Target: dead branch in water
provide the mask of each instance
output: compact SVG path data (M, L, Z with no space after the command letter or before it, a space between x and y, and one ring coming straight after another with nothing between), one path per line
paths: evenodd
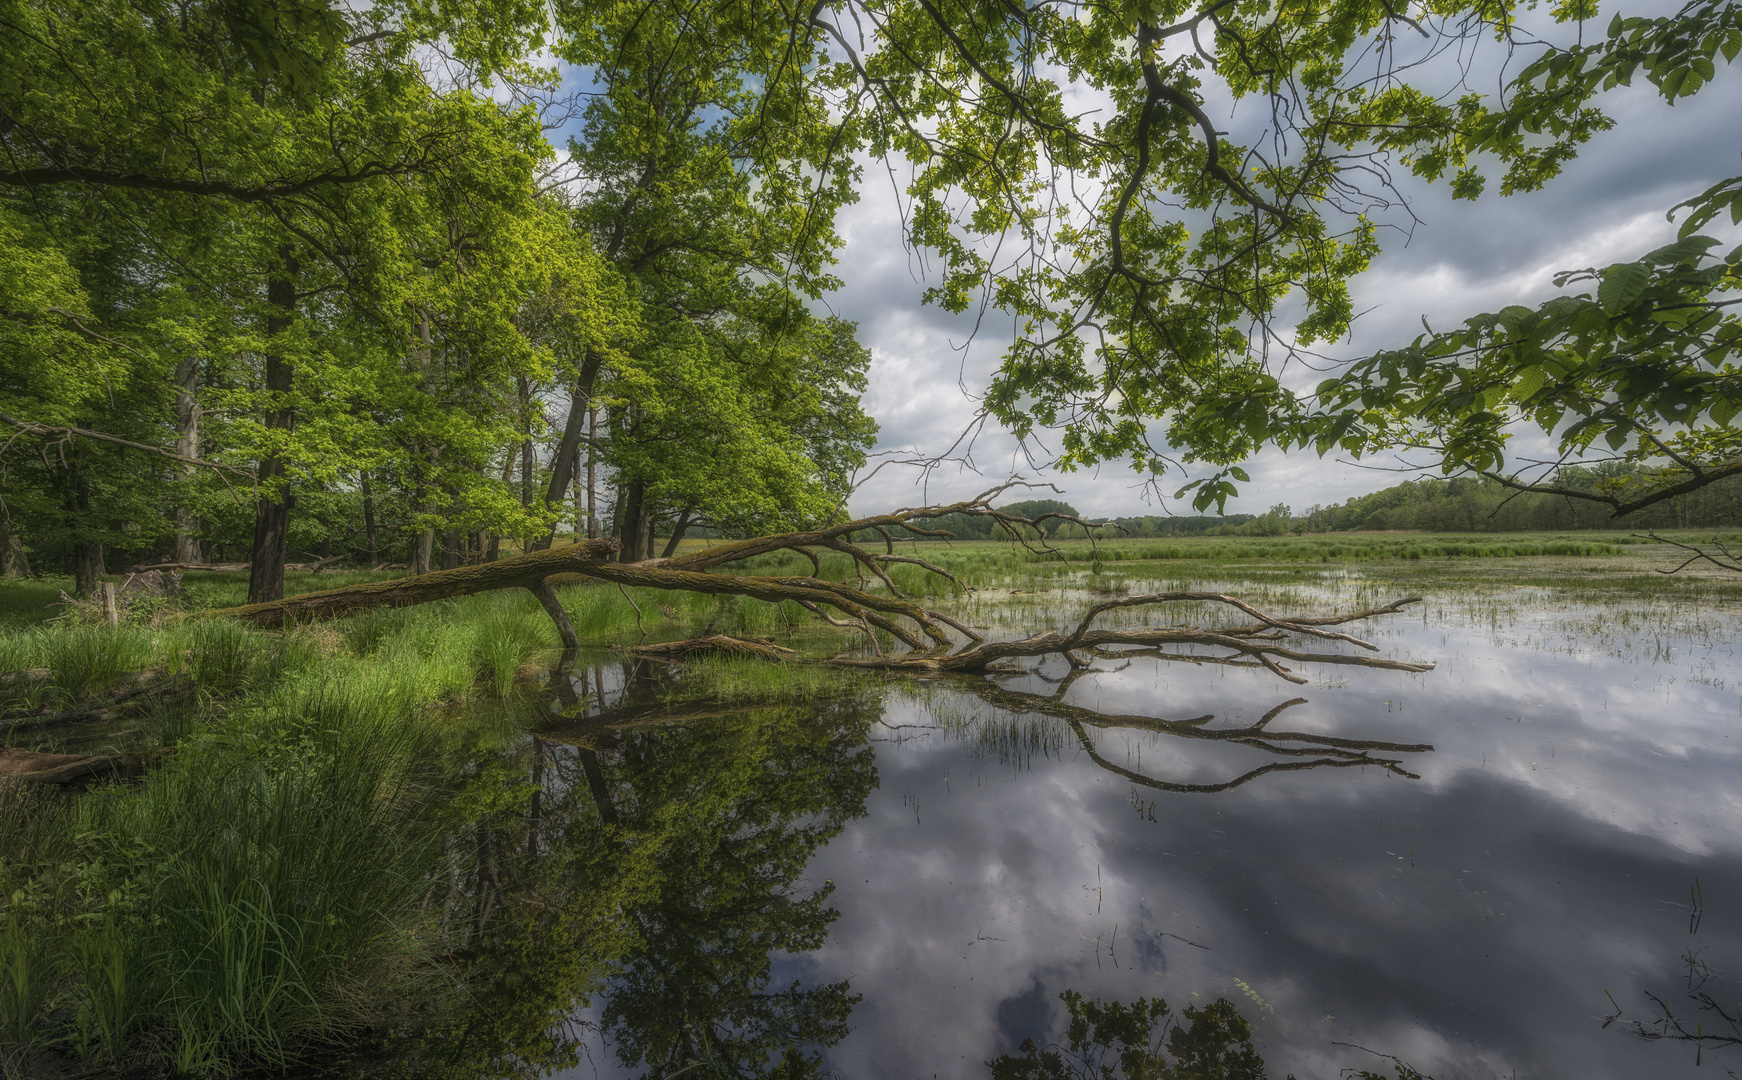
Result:
M1370 643L1323 627L1394 613L1420 598L1402 598L1385 606L1340 616L1290 619L1270 616L1233 597L1213 593L1171 592L1108 601L1091 609L1068 635L1050 631L1011 641L977 641L955 652L917 651L899 655L833 659L825 662L850 667L917 672L979 672L1003 670L1000 663L1013 659L1061 655L1077 669L1089 664L1077 652L1112 658L1140 655L1187 662L1260 666L1295 684L1307 682L1282 661L1340 664L1413 672L1432 670L1433 664L1333 652L1305 652L1282 643L1292 634L1348 643L1375 652L1378 648ZM1227 605L1260 620L1252 625L1221 629L1204 629L1201 624L1127 629L1095 629L1094 620L1109 609L1187 602ZM664 645L665 650L704 651L718 637Z
M1692 554L1674 569L1657 571L1663 574L1675 574L1700 561L1708 562L1719 569L1731 572L1742 573L1742 556L1732 551L1721 541L1713 540L1711 545L1717 550L1715 554L1698 545L1681 542L1664 537L1653 532L1646 534L1630 534L1635 537L1674 547Z

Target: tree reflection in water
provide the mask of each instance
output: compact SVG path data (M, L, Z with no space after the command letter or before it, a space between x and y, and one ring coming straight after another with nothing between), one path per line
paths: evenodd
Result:
M646 1077L747 1077L815 1075L822 1050L844 1038L856 996L845 981L816 985L774 980L775 957L818 949L838 913L828 905L833 885L811 888L798 883L814 853L864 810L878 779L868 733L883 713L878 689L796 706L675 700L664 670L642 661L560 671L551 681L556 713L539 719L532 739L477 750L467 793L455 802L439 906L458 992L431 994L410 1039L393 1053L405 1075L466 1077L541 1076L579 1063L590 1035L570 1018L590 1014L620 1066ZM1251 725L1216 729L1208 716L1179 721L1096 713L1051 696L1006 690L984 680L963 680L960 687L1003 713L1061 720L1097 765L1147 787L1180 792L1220 792L1280 770L1373 765L1410 777L1397 756L1432 748L1273 729L1276 718L1303 699L1285 702ZM1221 784L1158 780L1106 760L1094 747L1090 730L1113 728L1247 746L1275 759ZM1243 1032L1243 1021L1208 1009L1186 1014L1194 1032Z
M1351 739L1306 732L1273 729L1269 726L1286 710L1308 702L1304 697L1288 700L1267 711L1257 722L1238 727L1210 728L1214 713L1176 721L1134 714L1110 714L1066 703L1062 698L1072 682L1084 672L1074 672L1059 683L1059 689L1050 695L1009 690L982 679L965 679L948 684L971 694L1004 713L1020 716L1044 716L1064 721L1080 748L1099 767L1146 788L1183 793L1211 793L1229 790L1271 773L1326 768L1373 766L1413 780L1420 777L1404 768L1400 757L1375 756L1428 753L1433 745ZM1090 728L1135 730L1183 739L1245 746L1278 760L1269 760L1225 782L1191 783L1159 779L1112 762L1099 753Z
M818 1050L842 1039L856 998L845 981L817 986L774 982L774 956L817 949L838 913L827 904L834 886L802 887L797 881L815 851L863 811L877 776L866 734L878 711L859 696L797 706L723 708L700 702L673 707L658 701L644 664L614 670L596 667L553 681L562 717L522 747L479 766L472 800L457 806L443 909L449 930L465 943L453 959L463 987L398 1056L407 1076L540 1076L579 1063L586 1033L568 1019L598 1000L598 1024L619 1063L647 1077L808 1076L816 1071ZM607 685L621 686L610 709L593 709Z
M1177 1019L1164 1000L1139 998L1129 1003L1095 1001L1072 989L1059 995L1069 1017L1064 1041L1040 1046L1026 1038L1016 1054L1007 1054L986 1062L992 1080L1269 1080L1264 1063L1253 1045L1251 1028L1233 1004L1222 997L1204 1006L1187 1006ZM1343 1070L1353 1080L1434 1080L1399 1059L1380 1054L1391 1062L1394 1078L1363 1070Z

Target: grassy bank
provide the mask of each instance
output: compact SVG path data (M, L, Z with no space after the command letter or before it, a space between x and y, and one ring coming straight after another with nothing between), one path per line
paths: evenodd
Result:
M9 746L44 753L170 751L141 781L63 791L0 778L0 1070L24 1076L47 1053L98 1066L124 1064L198 1075L223 1075L248 1067L279 1067L393 1021L413 988L454 990L446 972L459 945L432 889L451 853L456 806L499 803L503 795L480 762L520 744L528 724L550 713L538 679L559 643L549 619L530 594L499 593L269 633L231 622L162 619L119 626L44 624L40 583L0 586L15 621L0 630L0 725ZM739 635L782 632L794 614L739 600L576 587L561 592L579 632L598 645L640 641L641 629L667 637L707 624ZM693 665L688 690L728 701L818 700L842 689L819 671L715 660ZM34 726L42 716L106 700L142 681L179 677L194 693L130 706L95 722ZM232 581L193 582L195 604L230 604ZM333 575L295 584L330 587Z

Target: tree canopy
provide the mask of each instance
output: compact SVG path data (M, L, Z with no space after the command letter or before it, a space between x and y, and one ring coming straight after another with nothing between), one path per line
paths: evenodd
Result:
M1123 459L1151 477L1190 466L1181 493L1220 507L1245 477L1238 463L1265 445L1365 455L1406 450L1426 465L1632 512L1739 472L1738 253L1713 235L1742 221L1742 176L1679 205L1681 239L1631 261L1566 273L1554 300L1477 316L1299 384L1289 361L1346 333L1359 303L1350 282L1380 256L1378 224L1403 168L1466 199L1491 199L1548 185L1583 145L1614 127L1602 95L1640 81L1670 105L1706 88L1742 50L1742 18L1733 0L1694 0L1673 14L1603 13L1590 3L1163 0L833 0L812 6L598 1L409 3L0 0L0 424L0 547L6 566L65 566L88 588L114 559L246 557L255 601L276 598L291 553L341 551L422 570L548 545L557 533L617 534L627 561L696 525L736 534L836 522L877 429L858 404L870 358L851 327L824 311L842 241L834 224L871 162L902 169L905 239L936 261L922 299L950 310L997 309L1015 328L983 398L984 413L1024 438L1058 432L1061 469ZM1594 485L1564 481L1556 465L1608 457L1635 466ZM1520 430L1555 440L1563 458L1537 466L1508 452ZM1471 90L1471 72L1518 60L1490 95Z

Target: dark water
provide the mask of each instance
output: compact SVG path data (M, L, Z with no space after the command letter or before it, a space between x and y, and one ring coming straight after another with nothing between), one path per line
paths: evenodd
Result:
M1490 598L1442 597L1415 614L1363 629L1388 655L1438 660L1426 675L1324 667L1298 688L1262 672L1142 660L1060 684L1062 665L975 691L948 681L880 687L821 707L757 709L700 706L664 725L657 707L633 708L638 678L625 663L577 671L571 713L605 711L629 727L561 726L539 758L548 823L534 845L546 861L599 851L591 873L612 883L620 936L595 931L595 962L527 979L585 978L587 997L563 1032L580 1061L559 1076L767 1075L784 1056L848 1077L987 1077L987 1059L1063 1035L1063 990L1108 1000L1162 996L1176 1007L1225 997L1239 1005L1273 1076L1334 1077L1347 1066L1391 1071L1380 1051L1439 1077L1702 1077L1742 1068L1742 1047L1729 1051L1630 1036L1624 1019L1652 1019L1652 993L1702 1031L1731 1030L1688 997L1692 986L1734 1011L1742 996L1742 718L1730 613L1645 604L1633 611L1559 604L1535 592L1501 592ZM1243 743L1201 735L1249 726L1297 697ZM1392 744L1351 750L1313 736ZM1194 722L1171 728L1107 714Z

